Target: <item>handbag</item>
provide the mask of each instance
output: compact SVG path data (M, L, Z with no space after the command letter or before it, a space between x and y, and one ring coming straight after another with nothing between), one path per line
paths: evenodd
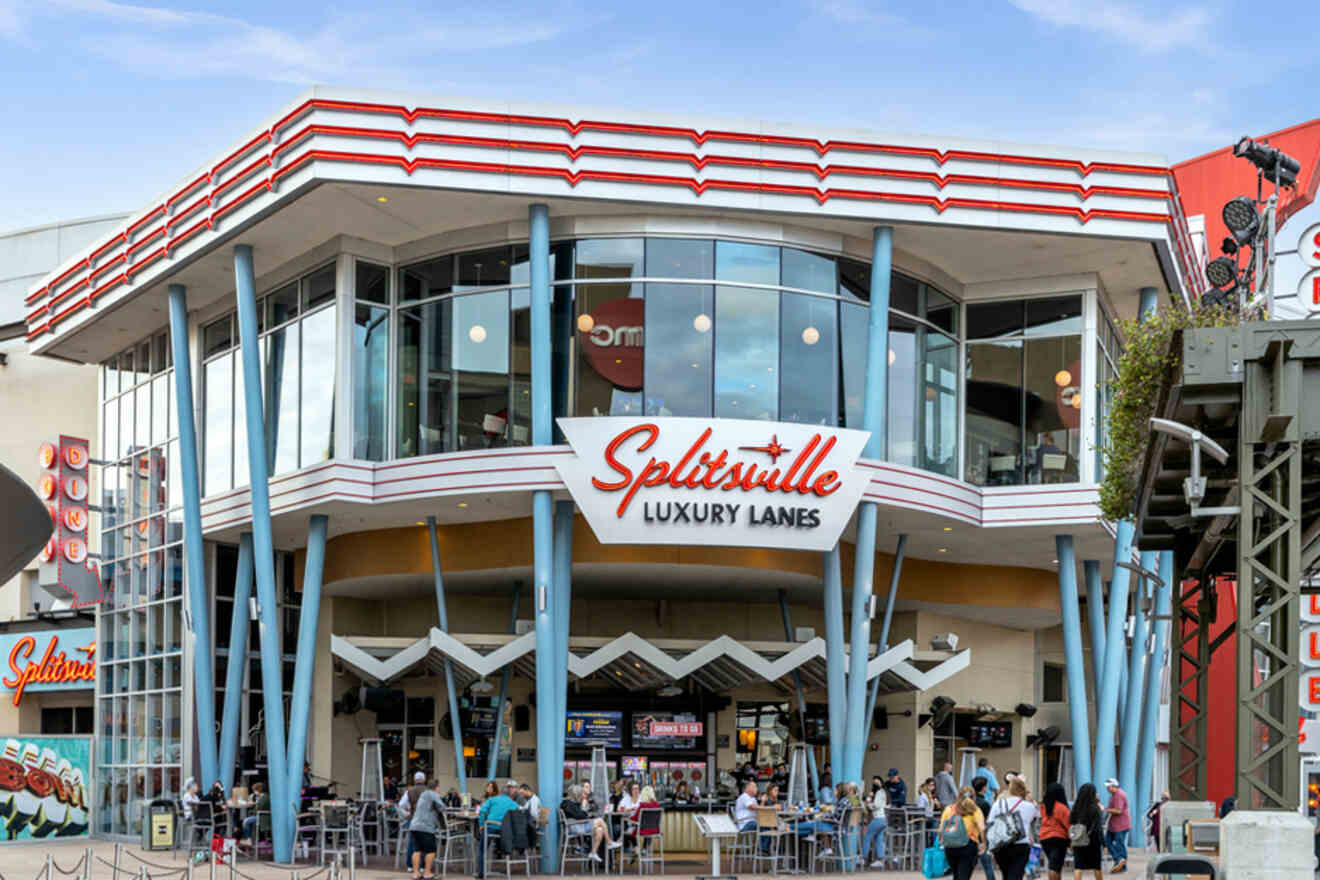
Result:
M1004 847L1027 841L1027 834L1021 816L1015 808L1023 801L1020 797L1013 806L997 812L993 811L987 826L987 841L990 851L996 852Z
M949 868L946 854L942 846L938 844L927 848L923 853L922 868L923 876L929 880L935 880L942 877L948 872Z
M1070 843L1073 848L1084 848L1089 846L1091 842L1089 830L1085 824L1071 824L1068 830Z

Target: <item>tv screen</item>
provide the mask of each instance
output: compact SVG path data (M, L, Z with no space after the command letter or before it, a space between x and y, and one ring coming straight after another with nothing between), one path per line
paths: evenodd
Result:
M658 722L672 731L674 727L667 727L675 722L681 722L689 725L697 723L697 716L692 713L676 713L664 711L635 712L632 716L631 735L631 747L635 749L689 751L698 750L700 739L695 736L682 736L669 733L659 733L653 729L653 723Z
M981 748L1010 748L1012 744L1012 722L984 722L979 721L971 723L968 738L970 746Z
M622 748L622 712L588 711L568 711L566 717L566 746L592 746L597 745L613 748Z

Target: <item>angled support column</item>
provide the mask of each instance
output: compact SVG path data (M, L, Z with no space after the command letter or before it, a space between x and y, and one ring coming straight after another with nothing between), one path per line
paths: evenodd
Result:
M878 652L882 653L889 648L889 636L893 612L905 554L907 535L901 534L898 540L888 597L886 603L878 646ZM880 677L878 676L871 680L867 704L866 717L868 726L874 717L875 706L877 701Z
M214 711L214 680L212 643L200 509L200 484L189 344L186 293L184 285L170 284L168 290L171 341L174 365L176 408L178 415L180 467L184 505L184 554L191 628L196 642L194 653L194 698L197 725L196 729L203 791L207 789L219 778Z
M804 740L806 736L806 722L807 706L799 672L795 669L792 673L797 704L803 732ZM777 592L783 621L786 641L790 643L794 641L790 612L786 592L782 589ZM814 748L808 743L806 750L809 779L813 798L819 791L819 781L815 759Z
M308 722L312 697L312 688L319 617L328 526L328 516L318 514L310 517L305 562L290 714L287 757L289 790L300 806L304 762L306 751ZM290 825L290 834L295 833L296 823Z
M1159 556L1159 570L1160 580L1157 585L1152 622L1155 636L1153 652L1147 659L1148 674L1142 713L1135 796L1132 813L1143 816L1154 799L1152 788L1159 714L1165 665L1164 657L1167 649L1172 617L1173 576L1173 551L1160 551Z
M466 770L462 747L462 733L457 695L455 689L451 659L447 655L444 660L445 683L451 720L455 758L455 770L460 792L466 792ZM428 516L427 521L432 563L439 627L442 632L448 633L447 607L438 542L435 516Z
M243 685L247 654L250 615L249 608L253 585L252 534L244 531L240 536L229 644L219 754L219 778L226 792L232 789L244 689Z
M846 706L846 670L840 550L838 544L822 556L827 676L827 700L830 754L828 763L837 766L841 774L844 762L843 747L847 715Z
M1087 600L1088 626L1091 648L1092 671L1094 692L1098 698L1103 682L1103 673L1105 650L1104 586L1101 576L1101 563L1097 560L1084 560L1083 571Z
M1092 781L1091 753L1086 683L1073 535L1056 535L1056 546L1066 666L1069 712L1073 749L1075 777L1078 786Z
M496 724L493 742L489 757L487 779L493 781L497 771L499 748L503 738L505 711L511 668L511 664L506 664L502 670L496 714ZM518 616L518 609L522 585L522 581L515 581L513 589L509 630L509 635L515 635Z
M1125 695L1126 699L1121 728L1122 736L1119 746L1118 778L1121 786L1132 800L1136 794L1136 779L1143 699L1147 684L1146 680L1148 627L1142 601L1151 586L1144 575L1138 577L1133 606L1133 629L1127 664L1129 685ZM1143 570L1153 570L1156 565L1157 553L1150 551L1140 553L1140 563ZM1134 845L1144 845L1144 831L1134 821L1130 839Z
M533 587L536 612L536 679L538 751L537 762L538 788L543 793L553 793L562 786L562 762L556 761L565 723L561 707L562 680L555 667L566 659L558 653L560 641L557 627L553 575L553 502L550 490L533 492ZM547 446L553 443L551 352L551 306L549 282L549 246L548 207L543 204L532 204L529 209L529 258L531 359L531 438L533 446ZM559 834L557 811L552 807L541 859L543 872L551 872L557 860Z
M1113 576L1110 590L1102 687L1097 702L1097 720L1093 769L1094 778L1102 782L1115 774L1115 742L1123 651L1125 645L1124 628L1127 612L1129 589L1129 569L1119 566L1118 562L1130 562L1134 527L1131 519L1118 522L1115 544Z
M238 244L234 249L234 269L244 391L252 516L254 572L258 596L261 641L263 705L265 716L273 846L276 861L286 862L292 859L293 800L288 788L288 769L286 761L286 735L283 699L283 667L278 599L275 581L262 391L260 339L258 329L252 247Z
M566 733L566 712L569 640L571 626L572 548L574 525L574 502L560 501L554 504L553 545L553 574L554 624L556 635L555 655L559 660L554 667L556 678L554 691L557 703L554 748L555 766L563 767ZM562 774L556 774L557 785L550 794L562 800Z
M878 508L874 502L861 502L857 512L857 538L853 581L849 675L847 686L847 738L844 749L845 764L842 779L860 784L866 741L866 673L870 643L870 618ZM892 256L892 228L882 226L874 228L868 333L868 346L863 426L870 434L863 455L868 458L883 458L886 448L887 383L888 373L888 317Z

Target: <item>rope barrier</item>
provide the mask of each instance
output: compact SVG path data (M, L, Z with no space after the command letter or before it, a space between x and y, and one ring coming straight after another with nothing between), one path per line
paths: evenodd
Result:
M136 873L125 869L122 869L113 863L98 856L95 859L111 869L116 875L121 874L128 874L135 877Z
M172 867L155 863L142 858L131 851L125 850L126 854L143 864L168 872L165 876L169 876L172 874L181 874L186 872L186 868L178 867Z
M85 852L84 855L75 865L72 869L63 869L51 856L50 861L51 865L57 873L67 876L74 876L82 869L86 856Z

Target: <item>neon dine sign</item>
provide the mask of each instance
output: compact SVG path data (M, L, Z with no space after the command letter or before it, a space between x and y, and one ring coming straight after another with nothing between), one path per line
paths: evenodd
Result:
M800 424L721 419L671 418L571 418L558 421L576 455L558 460L556 467L601 543L672 544L778 547L792 549L830 549L842 533L869 480L855 465L868 437L866 432Z

